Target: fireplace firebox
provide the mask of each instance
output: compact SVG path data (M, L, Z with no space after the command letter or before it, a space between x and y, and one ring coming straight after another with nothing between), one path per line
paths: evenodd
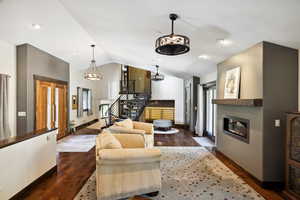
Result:
M250 121L247 119L240 118L231 116L227 116L223 118L223 132L235 138L244 142L249 143L249 133Z

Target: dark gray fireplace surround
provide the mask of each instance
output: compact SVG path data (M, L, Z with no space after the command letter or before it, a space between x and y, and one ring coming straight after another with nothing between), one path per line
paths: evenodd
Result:
M229 105L217 105L217 150L224 154L238 164L262 183L272 184L284 181L284 146L285 124L285 111L293 111L298 109L298 50L266 42L262 42L218 64L217 94L217 98L221 100L224 96L224 88L226 71L236 67L241 67L240 99L254 99L259 98L263 99L263 105L258 107ZM247 142L238 139L231 134L224 133L224 117L232 116L238 119L245 119L249 120L249 137ZM281 122L281 127L275 127L275 120L280 118Z

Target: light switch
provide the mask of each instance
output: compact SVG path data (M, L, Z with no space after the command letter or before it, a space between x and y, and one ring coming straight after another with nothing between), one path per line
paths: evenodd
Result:
M275 122L275 127L280 127L280 119L276 119Z
M21 117L26 117L26 112L20 111L19 113L18 111L18 116Z

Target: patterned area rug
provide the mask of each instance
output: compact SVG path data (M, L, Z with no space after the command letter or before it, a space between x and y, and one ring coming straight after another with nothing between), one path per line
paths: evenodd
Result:
M156 197L146 199L161 200L263 200L264 198L237 176L212 154L202 147L159 147L162 151L162 160L161 164L162 178L162 188L159 195ZM75 198L75 200L96 200L96 181L95 174L93 174Z
M57 148L57 152L87 152L95 146L96 135L70 135L58 141Z

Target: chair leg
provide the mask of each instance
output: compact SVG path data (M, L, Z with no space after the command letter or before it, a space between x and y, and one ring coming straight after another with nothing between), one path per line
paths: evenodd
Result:
M146 196L153 197L157 196L159 193L159 191L155 191L157 192L153 192L145 194Z

